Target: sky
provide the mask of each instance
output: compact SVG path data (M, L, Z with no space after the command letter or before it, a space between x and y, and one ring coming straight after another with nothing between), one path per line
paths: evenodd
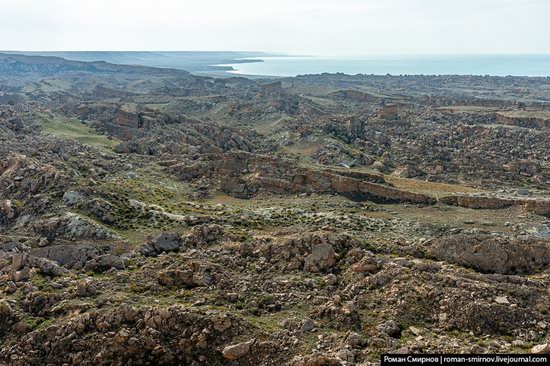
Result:
M149 50L154 51L185 50L263 51L326 56L361 56L374 54L537 53L550 53L550 0L197 0L0 0L0 50L49 51Z

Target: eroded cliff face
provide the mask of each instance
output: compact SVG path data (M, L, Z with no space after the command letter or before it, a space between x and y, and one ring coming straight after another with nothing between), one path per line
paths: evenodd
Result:
M550 216L550 200L543 198L538 199L534 198L526 198L522 199L518 198L510 198L494 196L493 197L477 196L466 196L463 195L459 196L450 196L444 197L439 201L444 203L474 209L502 209L514 206L522 207L526 210L539 215Z
M382 202L408 202L424 204L433 204L436 200L427 196L397 189L386 183L382 175L367 173L353 173L328 169L315 169L298 166L295 161L270 156L244 152L232 152L223 154L213 154L199 164L189 165L179 163L175 160L166 162L169 171L184 179L195 179L199 177L205 177L221 179L220 189L228 194L243 198L250 198L260 191L271 192L285 195L301 193L333 193L342 195L358 201L372 200Z
M496 122L501 124L521 127L530 128L535 128L539 129L548 128L550 125L550 119L541 117L531 117L527 116L527 112L524 116L511 114L496 113Z

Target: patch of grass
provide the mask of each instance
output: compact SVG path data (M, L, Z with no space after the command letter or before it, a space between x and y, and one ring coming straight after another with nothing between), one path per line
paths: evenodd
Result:
M499 114L509 117L516 118L537 118L541 119L550 120L550 112L548 111L532 111L516 110L512 110L510 111L500 112Z
M274 315L270 314L260 316L245 316L244 319L254 326L264 331L275 332L281 330L280 321L285 317L281 317L279 313Z
M27 317L23 319L22 318L22 323L29 328L33 330L42 330L53 324L55 319L54 318L32 317Z
M76 119L70 119L55 117L53 118L43 117L42 126L44 132L61 138L70 139L106 150L110 150L120 142L118 139L111 139L99 133L87 125Z
M399 177L388 175L384 177L385 181L392 184L399 189L422 194L438 198L442 197L451 193L478 193L483 192L482 190L455 184L439 183Z

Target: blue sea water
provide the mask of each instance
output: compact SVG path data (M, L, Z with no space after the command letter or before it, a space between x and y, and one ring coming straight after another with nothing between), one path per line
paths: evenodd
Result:
M234 67L233 74L276 76L293 76L307 74L332 73L386 75L384 74L401 75L465 75L520 76L550 76L550 54L534 55L412 55L376 56L361 58L311 57L265 57L257 58L258 62L224 65Z

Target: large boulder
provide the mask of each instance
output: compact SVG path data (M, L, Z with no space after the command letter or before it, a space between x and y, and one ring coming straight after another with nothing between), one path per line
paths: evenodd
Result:
M80 269L84 267L88 261L93 260L111 252L111 246L107 245L83 244L75 244L73 245L59 245L39 248L35 248L30 251L30 254L34 256L50 259L67 268Z
M448 318L446 324L449 328L465 329L473 332L478 335L487 334L499 335L497 334L511 335L518 329L523 329L531 327L542 319L531 309L518 307L514 308L508 305L495 303L489 304L470 301L464 301L464 299L456 299L449 308Z
M37 222L33 225L35 231L48 238L51 240L58 238L69 240L80 240L84 239L95 240L107 240L119 238L117 235L108 229L88 218L72 212L69 212L62 216L44 219Z
M336 253L330 243L320 243L312 246L311 253L304 258L304 270L311 272L317 272L321 271L326 270L332 267L337 263L335 257Z
M172 252L180 250L182 242L180 234L176 233L167 232L163 232L151 236L148 241L139 248L139 252L144 255L149 256L157 256L158 254Z
M165 252L176 251L180 249L181 245L181 238L179 234L175 233L164 232L159 234L155 235L151 238L150 243L155 249L159 253Z
M222 353L225 359L232 361L239 359L243 357L249 353L251 346L254 342L254 340L249 341L233 345L228 346L223 349Z
M109 254L105 254L90 260L86 262L85 268L89 271L100 272L106 271L112 269L121 270L126 268L124 260L120 257L115 255Z
M550 263L550 240L524 240L486 235L473 235L459 234L452 236L435 239L428 243L428 253L438 259L478 270L485 273L512 274L530 274L543 269Z
M531 353L536 354L550 354L550 342L548 343L540 344L532 347L531 352Z

